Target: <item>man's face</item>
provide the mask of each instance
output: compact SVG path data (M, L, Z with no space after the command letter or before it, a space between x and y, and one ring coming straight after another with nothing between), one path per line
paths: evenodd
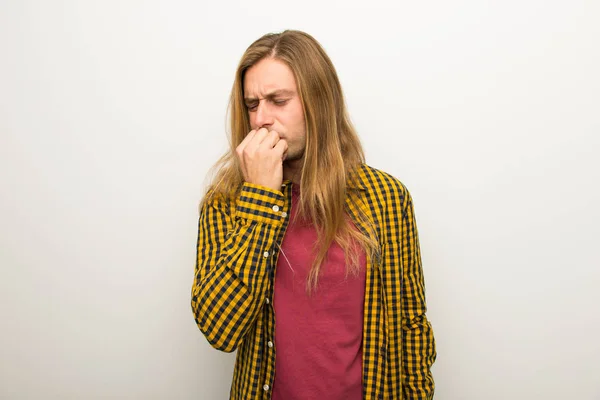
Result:
M306 142L306 132L303 108L298 93L295 78L290 68L283 62L270 58L265 58L246 71L244 83L244 96L252 129L266 128L270 130L274 130L288 143L288 150L284 160L288 162L303 159Z

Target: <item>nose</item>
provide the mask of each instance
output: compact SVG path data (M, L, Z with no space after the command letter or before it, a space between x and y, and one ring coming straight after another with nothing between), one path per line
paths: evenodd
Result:
M268 127L272 125L274 121L272 120L274 119L268 103L264 101L260 101L255 114L255 125L259 128L264 127Z

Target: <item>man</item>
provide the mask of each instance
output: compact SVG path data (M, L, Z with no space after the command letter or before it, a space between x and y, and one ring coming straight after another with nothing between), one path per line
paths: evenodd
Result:
M238 67L230 101L231 125L231 150L220 160L218 172L201 205L198 235L196 275L192 290L192 307L197 325L214 348L237 354L230 399L272 399L276 400L313 399L340 400L365 399L433 399L434 384L430 369L436 356L433 332L425 315L426 307L419 246L411 196L399 180L365 164L362 148L348 117L339 80L330 59L315 39L303 32L287 31L261 37L246 50Z

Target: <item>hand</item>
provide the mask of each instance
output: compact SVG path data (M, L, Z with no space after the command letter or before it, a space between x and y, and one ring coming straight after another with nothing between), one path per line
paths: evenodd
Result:
M279 134L275 130L268 131L265 127L258 130L252 130L245 138L236 149L244 177L246 182L268 187L275 190L281 190L281 186L283 179L283 160L288 148L287 142L280 138Z

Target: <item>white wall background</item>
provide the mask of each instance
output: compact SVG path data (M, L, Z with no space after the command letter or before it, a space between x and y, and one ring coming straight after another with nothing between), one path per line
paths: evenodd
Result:
M245 48L263 33L290 28L308 31L322 43L338 68L353 118L364 142L370 164L398 176L410 189L415 201L426 277L429 313L437 338L439 357L434 369L438 400L600 399L600 210L600 2L595 0L413 1L328 2L234 1L0 1L0 399L226 399L235 357L212 350L195 326L189 303L195 257L197 207L207 171L225 148L225 110L236 64Z

